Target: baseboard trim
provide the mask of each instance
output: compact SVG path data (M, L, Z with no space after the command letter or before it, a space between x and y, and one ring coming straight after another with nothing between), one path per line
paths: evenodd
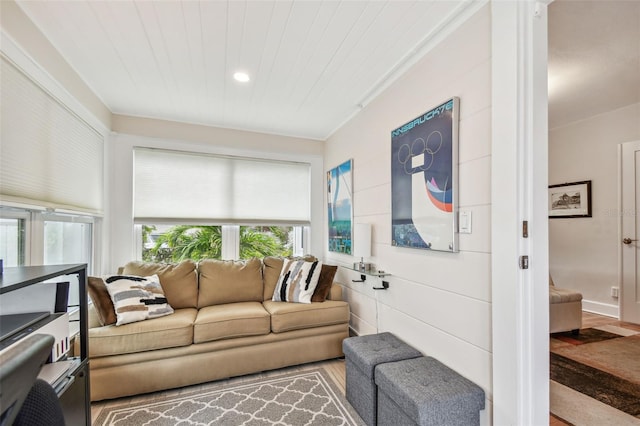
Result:
M588 312L611 317L619 319L619 306L612 304L608 304L600 302L591 301L582 299L582 310Z

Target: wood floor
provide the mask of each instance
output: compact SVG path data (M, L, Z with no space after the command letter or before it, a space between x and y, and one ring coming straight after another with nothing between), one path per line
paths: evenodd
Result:
M601 326L606 325L612 325L621 327L633 330L640 331L640 324L634 324L617 320L617 319L605 316L594 314L587 312L583 312L582 319L582 328L589 328Z
M177 395L183 392L187 392L197 390L200 385L195 386L149 394L142 395L92 403L91 407L93 423L105 407L116 405L123 405L135 402L152 401L160 396L173 395ZM338 359L283 369L286 371L293 371L310 366L323 366L332 376L342 392L345 393L345 366L344 359ZM612 318L589 313L583 311L583 328L588 328L606 325L613 325L632 329L640 331L640 325L625 323ZM245 376L246 381L259 377L268 377L282 373L284 370L275 370L277 371L260 373L253 375ZM549 424L552 426L567 425L568 424L550 414ZM586 411L590 408L584 407Z

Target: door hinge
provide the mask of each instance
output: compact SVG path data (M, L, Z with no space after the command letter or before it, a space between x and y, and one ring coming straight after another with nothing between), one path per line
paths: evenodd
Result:
M523 238L528 238L528 221L523 221L522 226L522 234Z
M529 256L525 256L527 255L523 256L520 256L519 261L520 270L521 269L528 269L529 267Z

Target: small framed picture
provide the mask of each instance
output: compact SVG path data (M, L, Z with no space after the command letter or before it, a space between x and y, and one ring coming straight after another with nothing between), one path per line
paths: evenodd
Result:
M552 185L548 186L548 202L549 218L567 218L592 217L591 190L591 181L585 181Z

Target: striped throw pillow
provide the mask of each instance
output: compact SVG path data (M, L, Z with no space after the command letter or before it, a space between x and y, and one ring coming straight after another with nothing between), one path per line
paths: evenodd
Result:
M319 261L307 262L303 260L291 260L285 259L272 299L274 301L292 302L301 303L311 303L311 298L318 283L323 263Z
M125 324L146 320L172 314L174 311L167 301L157 275L145 277L122 275L115 275L104 278L106 286L113 303L117 319L116 325L119 326Z

